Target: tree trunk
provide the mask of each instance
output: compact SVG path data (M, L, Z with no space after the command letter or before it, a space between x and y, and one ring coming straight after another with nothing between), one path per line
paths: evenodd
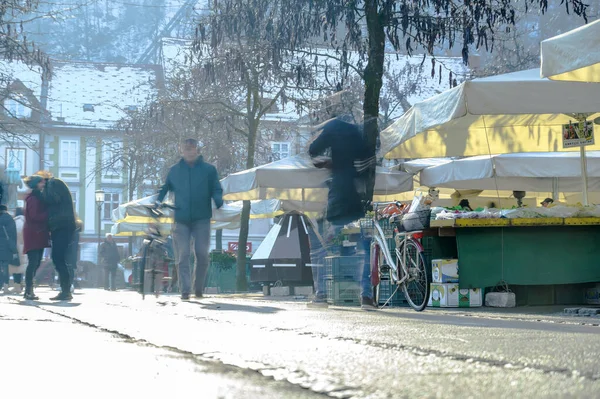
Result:
M251 205L250 201L243 201L243 205L240 223L241 223L238 241L237 272L236 287L238 292L243 291L247 291L246 258L246 248L248 239L249 229L250 209ZM247 169L254 168L254 163L255 151L258 129L258 121L249 116L248 143L248 152L246 166Z
M364 112L364 132L368 154L375 157L379 131L378 123L379 111L379 100L382 83L385 49L385 33L382 18L378 11L378 0L365 0L365 11L367 23L368 37L368 63L365 69L364 77L365 89L363 110ZM368 172L367 187L367 198L372 199L374 190L376 166L374 162Z
M243 201L243 205L241 217L241 224L238 242L237 262L236 283L236 288L238 292L248 291L247 283L246 260L246 249L249 230L250 201Z

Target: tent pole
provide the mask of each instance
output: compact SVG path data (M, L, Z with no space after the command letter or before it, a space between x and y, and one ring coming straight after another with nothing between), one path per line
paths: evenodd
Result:
M583 204L584 206L588 206L588 191L587 172L587 168L586 153L585 148L584 146L580 146L580 152L581 170L582 178L583 192L582 190L583 198Z
M552 199L556 202L560 201L559 200L559 189L558 178L556 177L554 177L552 181Z

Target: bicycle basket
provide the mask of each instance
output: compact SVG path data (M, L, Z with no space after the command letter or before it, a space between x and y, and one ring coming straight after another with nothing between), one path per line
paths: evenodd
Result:
M412 231L416 231L426 229L430 227L430 216L431 212L430 209L415 212L411 212L404 215L401 221L402 230L408 232Z

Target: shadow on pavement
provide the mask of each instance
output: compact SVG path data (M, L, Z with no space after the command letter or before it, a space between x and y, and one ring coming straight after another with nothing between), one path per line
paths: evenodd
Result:
M216 302L202 302L195 300L190 300L188 303L196 305L208 310L212 309L216 309L226 311L230 311L247 312L256 313L273 314L283 310L285 310L280 308L265 306L252 306L236 304Z

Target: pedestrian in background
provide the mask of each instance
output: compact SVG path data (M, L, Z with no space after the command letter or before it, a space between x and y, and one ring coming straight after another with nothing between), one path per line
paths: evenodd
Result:
M187 139L181 144L182 159L169 170L165 183L162 187L157 198L157 203L162 202L168 192L173 192L175 197L175 209L174 213L175 225L173 232L173 237L181 296L181 300L189 300L192 287L190 265L191 241L193 238L196 261L194 284L195 297L200 299L203 295L204 284L209 262L210 230L210 221L212 217L212 200L219 209L223 204L222 189L216 168L203 160L197 139Z
M23 229L23 240L24 246L23 250L28 259L28 265L25 274L25 291L24 298L30 300L35 300L40 299L34 294L33 285L33 280L41 264L45 248L50 247L50 239L48 225L48 213L47 208L42 198L42 191L45 186L46 180L40 176L34 175L26 178L25 183L32 191L25 197L25 223Z
M9 265L9 271L13 276L14 287L12 293L19 295L22 293L22 285L23 275L25 272L28 265L28 259L24 252L24 246L23 231L25 222L24 209L18 206L15 211L15 216L14 218L16 226L17 236L17 247L20 261L20 265L18 266Z
M99 248L99 259L104 268L104 289L107 290L116 291L116 277L118 265L120 259L120 255L116 243L113 238L112 234L109 233Z
M48 226L50 231L52 244L52 250L51 257L59 277L61 292L56 296L50 299L60 301L73 299L70 291L71 285L71 279L69 269L67 262L69 246L72 242L76 227L72 196L68 186L61 180L52 176L49 172L45 171L35 173L42 176L46 179L46 186L42 192L44 201L48 208Z
M1 284L3 294L8 294L9 274L9 264L13 259L14 255L18 254L17 247L17 235L15 222L12 217L8 214L6 205L0 205L0 286Z

